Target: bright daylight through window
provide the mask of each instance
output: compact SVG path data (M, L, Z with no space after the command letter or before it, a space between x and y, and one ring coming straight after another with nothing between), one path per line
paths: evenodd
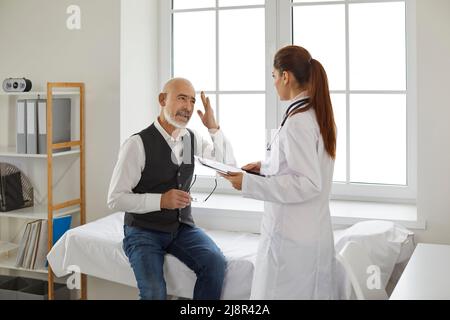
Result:
M393 197L414 199L415 195L411 181L415 180L414 166L415 158L408 150L411 143L411 132L417 127L409 124L409 80L407 76L408 57L407 24L407 2L387 0L375 1L333 0L279 0L275 6L266 4L265 0L174 0L170 13L172 18L171 42L171 75L185 77L191 80L198 91L205 91L210 98L220 124L233 146L239 166L265 158L266 131L275 128L269 128L271 109L284 108L281 104L268 103L268 96L273 89L265 86L271 83L271 61L267 61L274 51L269 44L272 40L279 47L285 44L278 39L272 39L265 33L273 28L282 33L280 38L289 39L291 43L307 48L314 58L322 62L328 74L338 132L338 145L334 176L335 186L343 196L358 188L358 194L371 198L374 188L380 188ZM190 126L208 139L208 133L194 113ZM203 169L196 169L199 175L210 175L214 173ZM201 103L197 103L196 108L202 108Z

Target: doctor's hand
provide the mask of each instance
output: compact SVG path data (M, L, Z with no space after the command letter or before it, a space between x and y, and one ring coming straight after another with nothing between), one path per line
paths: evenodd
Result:
M241 191L242 189L243 173L236 173L230 172L227 174L223 174L219 173L219 175L231 182L232 186L237 190Z
M242 170L251 172L258 173L259 175L261 168L261 162L256 162L248 164L243 167L242 166Z
M191 201L191 199L189 193L180 190L174 189L173 189L163 194L162 193L160 205L161 209L171 209L169 210L178 209L182 209L190 205Z
M211 106L209 97L206 97L204 92L202 90L201 95L201 97L202 103L204 107L204 112L203 112L199 110L197 112L202 122L209 130L214 129L219 129L219 126L216 121L214 114L214 112Z

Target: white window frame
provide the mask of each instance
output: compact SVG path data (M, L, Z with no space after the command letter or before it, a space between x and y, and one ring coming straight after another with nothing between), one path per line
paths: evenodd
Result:
M293 3L289 0L266 0L265 10L266 20L266 127L268 133L277 128L284 111L284 105L279 102L273 83L271 75L272 69L272 60L278 48L292 43L292 7L297 6L328 4L344 4L346 8L347 85L346 90L332 91L331 93L347 94L347 124L350 116L349 99L350 94L359 93L397 93L393 91L349 91L349 56L348 52L349 46L348 40L349 26L348 16L349 4L354 3L395 2L404 1L406 5L406 20L407 90L396 92L407 94L407 186L396 186L376 184L333 183L331 199L415 204L417 195L417 79L416 72L417 68L416 45L416 0L347 0L323 2L319 3L315 2ZM160 15L159 52L159 60L160 64L159 81L161 87L172 75L172 1L159 0ZM197 192L209 192L214 184L214 177L199 177L193 189ZM223 179L218 179L218 187L215 193L234 194L238 193ZM350 127L347 125L347 180L349 180L350 152ZM176 10L177 12L188 11L200 11L212 8L189 10ZM238 8L251 8L256 6L244 6ZM266 141L270 140L267 135ZM217 92L208 92L214 94Z

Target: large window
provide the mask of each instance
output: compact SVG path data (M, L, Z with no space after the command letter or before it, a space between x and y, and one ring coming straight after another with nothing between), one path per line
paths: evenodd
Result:
M328 74L338 132L338 149L334 175L333 196L339 198L387 200L397 199L414 201L416 188L416 161L415 150L416 136L414 87L413 24L411 20L414 1L371 0L200 0L174 0L172 5L164 4L162 14L169 18L162 26L162 55L171 57L162 59L162 81L171 76L181 76L191 79L198 91L204 90L210 96L220 123L233 145L239 166L263 158L265 154L265 145L272 129L276 129L287 104L278 102L271 78L273 56L277 48L293 43L307 48L316 59L322 62ZM191 125L204 136L209 136L195 116ZM208 170L200 174L209 175Z
M416 165L414 151L416 126L414 120L413 77L406 72L413 69L412 43L413 38L408 36L413 30L409 15L413 1L315 1L295 0L290 2L292 41L309 49L313 56L323 63L328 73L334 108L338 129L338 151L334 179L334 194L346 196L415 199Z

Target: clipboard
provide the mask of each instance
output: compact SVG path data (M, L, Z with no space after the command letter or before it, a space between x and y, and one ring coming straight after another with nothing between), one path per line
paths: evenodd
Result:
M202 165L209 168L214 170L223 174L234 173L245 172L251 174L260 176L264 177L265 176L254 172L253 172L245 170L235 167L227 165L223 163L212 160L199 157L196 156L197 161Z

